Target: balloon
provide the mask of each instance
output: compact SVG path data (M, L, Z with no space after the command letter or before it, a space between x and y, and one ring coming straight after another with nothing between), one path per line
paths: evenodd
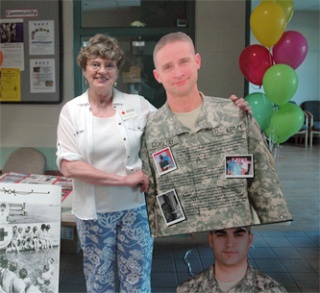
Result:
M261 2L252 12L250 18L250 26L255 36L260 43L265 46L270 48L279 41L285 29L286 23L286 18L285 13L282 7L278 4L271 2Z
M262 131L268 128L270 121L272 115L274 110L274 107L270 100L268 99L264 93L258 92L254 92L249 94L245 97L245 99L250 105L252 109L253 115L259 125Z
M263 87L266 95L274 104L279 105L284 105L293 97L296 92L298 85L298 77L295 71L289 66L285 64L278 64L270 67L266 72L263 78Z
M287 103L287 104L280 106L280 108L274 111L271 117L270 125L266 131L266 134L271 137L273 136L274 142L279 143L285 142L287 139L299 131L303 125L304 121L304 113L302 109L298 106L292 103Z
M292 17L294 10L294 4L293 0L279 0L275 2L280 5L284 10L286 15L286 23L288 24Z
M0 68L3 62L3 55L1 49L0 52Z
M273 59L271 54L267 48L261 45L255 44L257 45L250 45L244 49L240 55L239 59L239 63L240 69L245 78L250 82L256 85L261 86L263 77L267 69L273 65Z
M286 31L282 36L278 42L277 42L273 48L273 56L276 64L280 64L278 63L286 64L290 66L294 69L300 66L300 65L304 60L307 54L308 50L308 45L305 37L300 33L296 31Z
M262 2L273 2L280 5L284 10L286 17L286 24L288 24L292 17L294 9L294 4L293 0L262 0Z
M275 132L274 127L269 126L265 131L266 136L267 136L270 141L277 145L286 141L291 137L289 136L281 137L277 137L275 134Z
M279 144L287 141L291 136L287 136L285 137L280 137L277 139L277 143Z

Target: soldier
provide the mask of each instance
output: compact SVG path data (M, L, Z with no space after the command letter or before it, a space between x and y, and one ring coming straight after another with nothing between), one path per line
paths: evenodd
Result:
M248 261L248 251L253 241L253 235L250 231L250 227L241 227L219 230L214 230L210 232L208 237L210 246L214 255L215 263L211 266L191 279L186 281L177 288L177 293L202 292L210 292L214 293L231 292L235 293L252 292L287 292L285 288L269 276L254 268Z
M285 222L292 220L276 173L274 159L261 133L259 126L253 117L244 111L239 110L235 103L227 99L207 96L199 91L197 83L198 79L198 71L201 66L201 56L195 52L193 43L190 37L182 32L166 34L156 45L153 54L155 68L153 72L156 80L164 86L168 101L155 113L148 119L142 139L140 154L143 164L143 172L150 177L150 186L146 197L151 233L155 236L165 236L177 234L183 234L264 223ZM187 220L176 223L168 228L155 197L174 189L179 199ZM255 178L226 178L226 156L253 155L255 172ZM171 153L176 167L166 172L158 172L156 155L162 152Z

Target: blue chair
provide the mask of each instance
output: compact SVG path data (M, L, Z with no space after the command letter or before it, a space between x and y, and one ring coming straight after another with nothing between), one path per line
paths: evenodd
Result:
M305 112L304 113L304 123L299 131L293 135L296 145L299 141L301 143L304 138L304 142L306 149L308 146L309 127L310 118L309 120L309 114ZM296 102L292 101L289 101L289 103L293 103L293 104L297 105Z
M303 111L309 115L309 131L310 143L310 147L312 147L313 143L313 137L315 136L319 136L320 134L320 101L318 100L314 100L310 101L306 101L304 102L299 106L301 107Z
M303 124L301 129L296 133L294 134L295 142L296 143L298 142L298 138L300 143L301 141L301 139L304 138L305 147L308 147L308 143L309 127L309 114L305 112L304 111L304 116L305 116L304 120L304 124Z

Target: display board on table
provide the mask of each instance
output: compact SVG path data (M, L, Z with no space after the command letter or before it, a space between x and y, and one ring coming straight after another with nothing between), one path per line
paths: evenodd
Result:
M0 263L2 270L7 270L11 275L10 280L4 280L6 274L4 274L0 284L4 292L19 292L13 290L17 287L24 288L25 292L59 292L59 272L61 216L61 186L57 185L47 184L8 183L0 182ZM12 291L8 291L10 286Z

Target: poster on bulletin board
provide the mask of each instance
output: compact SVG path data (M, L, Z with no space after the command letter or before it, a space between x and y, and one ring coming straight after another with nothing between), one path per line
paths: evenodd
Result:
M33 1L29 0L19 1L2 0L0 14L0 31L1 35L0 50L0 103L34 103L38 104L49 103L55 104L62 102L62 88L61 84L62 76L61 34L61 0L39 1Z

